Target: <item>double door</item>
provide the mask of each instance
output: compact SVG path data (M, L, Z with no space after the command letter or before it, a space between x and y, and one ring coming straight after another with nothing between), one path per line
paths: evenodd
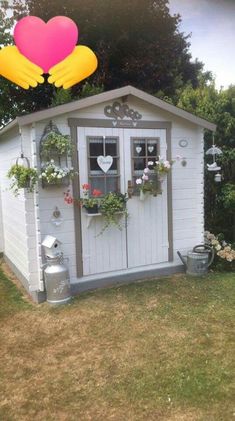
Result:
M126 222L124 215L117 215L117 219L122 227L121 231L115 226L110 226L100 235L104 222L103 216L88 217L84 209L81 213L82 252L83 270L84 276L156 264L168 261L168 221L167 198L167 183L165 179L162 184L162 193L155 197L150 195L141 201L139 195L134 193L127 203L128 218ZM142 177L144 169L148 162L154 161L158 155L166 159L166 129L91 128L78 127L78 155L81 195L82 197L82 185L87 183L91 184L91 190L99 188L104 194L110 191L119 191L125 194L130 186L136 187L136 179Z

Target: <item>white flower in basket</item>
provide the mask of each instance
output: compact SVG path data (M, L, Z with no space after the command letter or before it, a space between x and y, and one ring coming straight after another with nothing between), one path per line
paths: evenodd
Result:
M65 182L63 181L69 181L74 175L75 174L73 168L64 167L56 166L53 159L43 165L40 177L45 184L61 185Z

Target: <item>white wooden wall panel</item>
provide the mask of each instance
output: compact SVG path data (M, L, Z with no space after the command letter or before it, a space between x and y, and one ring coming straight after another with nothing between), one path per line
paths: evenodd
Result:
M62 243L62 248L65 258L70 260L68 264L71 282L76 282L77 278L76 273L76 263L74 257L76 253L75 244L75 234L73 205L67 205L64 201L64 193L68 188L72 191L72 186L66 187L56 187L42 188L41 183L39 183L38 193L39 191L39 205L40 227L40 236L42 240L47 235L52 235L59 239ZM61 116L63 117L53 119L53 121L58 127L62 134L71 134L68 126L66 116ZM39 150L40 140L45 127L49 121L43 121L36 124L36 136L37 152L39 156ZM62 219L62 224L59 226L54 226L51 220L53 212L57 206L60 211ZM38 164L40 169L40 161Z
M4 232L4 249L4 253L24 276L29 281L29 274L27 238L26 204L24 190L20 191L20 195L16 198L9 189L10 182L6 175L9 169L19 155L20 153L20 136L15 130L11 130L8 134L2 136L0 143L0 178L2 207L2 220ZM23 146L25 146L27 151L26 143L23 139Z
M168 232L167 209L167 184L164 180L163 193L157 197L148 197L143 202L137 197L133 196L128 202L128 212L130 216L127 229L128 259L128 267L135 267L168 261ZM130 137L147 137L160 138L160 155L166 157L166 130L132 129L124 129L124 138L127 145L125 149L125 167L126 189L127 187L127 181L132 179L131 168L131 156Z

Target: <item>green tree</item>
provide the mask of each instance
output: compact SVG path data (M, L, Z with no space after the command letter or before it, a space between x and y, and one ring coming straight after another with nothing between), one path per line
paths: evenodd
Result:
M203 81L197 89L193 89L192 86L187 86L182 92L177 105L204 118L214 122L217 126L215 137L215 143L222 149L223 154L218 157L217 162L222 168L222 173L223 179L221 185L214 182L214 173L210 173L205 169L205 206L206 228L215 233L221 232L231 241L235 240L235 86L231 86L226 90L217 91L214 82L206 85ZM206 130L205 135L205 152L212 144L212 133ZM206 161L209 162L209 156Z
M89 46L96 52L99 62L98 70L89 78L89 82L92 86L108 90L130 84L152 93L160 91L171 97L189 81L195 88L198 84L198 77L202 70L203 65L198 61L192 62L189 50L189 37L179 31L180 15L171 16L169 11L168 0L127 0L123 4L123 0L85 0L60 0L49 2L45 0L28 0L24 2L17 0L11 2L2 2L0 7L2 32L5 33L18 20L28 14L39 16L46 21L57 15L64 15L72 18L80 28L80 35L79 42ZM26 92L1 78L0 88L1 96L0 105L2 121L5 121L19 113L34 111L51 105L54 89L49 83ZM83 82L72 88L71 93L72 98L79 96L83 88ZM14 16L6 21L6 8L11 8ZM8 45L10 40L4 39L3 45Z

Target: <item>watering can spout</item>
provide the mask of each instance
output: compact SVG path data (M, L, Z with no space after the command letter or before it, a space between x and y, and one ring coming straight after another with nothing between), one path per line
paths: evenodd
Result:
M187 269L187 262L185 258L184 259L184 255L183 257L179 251L177 251L177 253L182 262L186 269Z

